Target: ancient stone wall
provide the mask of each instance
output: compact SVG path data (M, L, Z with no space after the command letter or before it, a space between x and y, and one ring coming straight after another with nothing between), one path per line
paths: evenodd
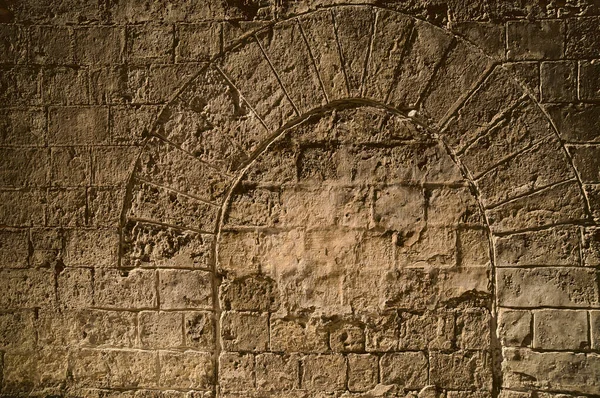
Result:
M333 398L403 397L420 398L544 398L600 395L600 3L596 0L361 1L223 0L180 1L124 0L0 0L0 396L72 397Z

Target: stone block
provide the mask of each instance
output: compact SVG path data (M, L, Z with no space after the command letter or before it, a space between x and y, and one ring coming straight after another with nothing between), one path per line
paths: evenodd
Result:
M41 85L41 68L37 66L21 66L10 69L6 69L0 70L0 84L3 89L0 93L0 99L5 106L24 105L36 106L42 104Z
M326 104L326 98L320 83L318 75L310 59L311 55L305 43L300 25L294 20L275 25L272 29L258 35L258 39L270 62L276 71L281 82L294 105L302 113Z
M590 332L591 342L591 350L600 350L600 311L595 310L589 312L590 320L590 326L591 334Z
M542 102L573 102L577 100L577 64L573 61L559 61L555 62L543 62L540 69L541 81L541 98Z
M599 302L598 291L598 277L596 271L592 269L545 267L541 268L528 268L520 269L510 268L497 269L497 283L498 301L501 306L520 307L525 307L529 308L543 306L584 308L592 306L598 306Z
M89 150L87 148L75 147L55 147L51 149L50 174L51 185L59 187L66 187L89 186L91 175L91 159Z
M51 145L92 145L105 144L109 142L108 119L108 109L103 107L51 107L49 110L48 140Z
M222 352L219 357L219 386L225 390L241 391L253 389L255 383L255 360L253 354L244 354L228 352Z
M455 316L450 312L430 312L428 311L421 314L415 313L403 313L400 325L400 336L398 346L400 350L445 350L452 349L454 345L455 335Z
M597 116L600 112L600 105L590 104L563 104L548 106L548 111L557 128L558 132L563 140L570 142L596 142L600 141L600 118Z
M503 353L504 360L502 364L503 375L503 387L515 389L539 389L568 392L583 394L598 394L600 390L600 382L597 376L600 371L600 356L596 354L581 354L566 352L537 352L522 348L504 348Z
M558 59L562 57L564 52L564 41L565 29L563 21L553 20L545 20L532 22L527 20L521 21L512 21L507 23L507 58L510 60L528 60L551 59Z
M329 10L321 10L301 17L300 22L309 47L329 101L336 99L347 97L348 93L345 77L336 37L332 12Z
M596 183L600 182L600 145L594 145L592 146L569 146L568 149L572 157L573 163L583 183Z
M179 312L170 312L144 311L139 313L138 318L139 338L142 348L150 349L163 348L180 348L183 344L182 327L183 318L183 314Z
M568 58L596 58L600 57L600 18L596 16L591 17L573 18L567 19L566 40L566 44L565 53Z
M30 240L28 231L24 229L0 229L0 268L26 268L29 262L29 250Z
M595 60L587 61L580 61L579 68L579 99L585 101L600 101L600 59Z
M173 62L174 44L174 30L172 25L161 25L148 23L150 24L128 26L126 43L127 53L127 60L132 63L138 63L143 64L148 63L168 63Z
M458 243L457 244L457 265L461 267L488 267L490 264L490 249L489 234L487 230L483 228L460 228L457 232Z
M46 225L53 227L82 227L86 224L87 192L85 188L70 188L60 189L49 189L47 192L47 202Z
M44 226L46 197L46 192L39 190L31 190L29 191L0 191L0 202L5 205L0 207L0 223L6 226L22 227L23 226Z
M346 382L347 366L345 357L340 354L323 354L321 355L309 355L304 358L302 369L302 386L308 390L312 390L326 392L332 392L344 390Z
M0 314L0 347L4 350L14 350L33 349L36 343L35 316L34 311L22 311L4 312Z
M379 225L387 230L396 231L407 231L418 229L418 226L424 224L425 198L423 190L417 187L390 186L377 191L376 190L375 197L373 216L375 222Z
M211 389L214 384L214 367L212 354L208 353L189 351L181 352L159 351L160 372L159 385L164 388L179 389L191 389L206 390Z
M177 63L184 62L192 62L207 61L211 59L221 51L221 33L222 29L220 24L213 22L206 22L194 24L178 24L176 28L177 43L175 49L175 60Z
M506 36L505 27L501 24L490 22L471 21L457 22L453 22L451 26L452 31L482 50L489 56L499 59L504 59L505 55L506 41Z
M0 148L0 186L7 188L38 187L45 186L47 183L49 165L50 161L47 150L32 148Z
M427 357L421 352L403 352L399 353L384 354L381 358L380 362L381 380L381 384L395 384L402 388L411 389L420 389L428 385L428 364Z
M269 345L269 316L265 313L247 313L227 311L221 315L221 336L223 347L229 351L252 351L257 352L266 351Z
M232 227L267 226L272 226L279 221L280 211L279 191L276 189L264 189L244 185L238 186L231 198L228 211L222 224L227 227L234 226Z
M132 146L116 146L114 147L99 147L92 149L91 153L92 157L92 184L96 186L124 186L132 171L135 162L139 153L139 149Z
M117 145L139 144L143 139L143 137L148 131L159 111L158 106L148 105L136 106L138 107L116 106L110 108L109 122L110 128L111 143Z
M31 146L43 146L46 139L46 116L43 110L35 108L6 108L0 110L0 144L10 146L18 146L22 145Z
M125 46L125 32L123 28L112 26L92 26L88 27L79 27L74 30L74 46L76 62L83 65L118 64L123 62Z
M490 349L492 337L491 325L492 317L488 309L479 308L481 309L471 309L460 311L456 316L456 345L459 349L472 350L478 350Z
M486 351L467 351L464 350L451 353L431 352L429 357L430 383L440 388L450 389L491 391L492 387L492 366L491 359Z
M185 346L208 351L214 349L216 343L215 340L215 314L208 312L184 312L184 342Z
M300 317L281 317L271 316L270 325L271 350L274 352L291 353L295 352L312 353L322 353L328 351L328 333L325 327L318 319L312 318L307 319Z
M259 354L255 358L256 388L262 391L287 391L299 388L299 356L294 354L288 355L283 355L270 353Z
M370 390L376 386L378 382L379 372L379 359L377 356L370 354L349 354L347 358L348 364L348 389L353 392L364 392Z
M58 305L63 308L73 309L82 308L80 309L91 307L93 302L93 270L85 268L66 268L57 275L57 289L56 287Z
M31 26L30 31L29 59L32 63L41 64L73 64L72 29L68 27L52 26Z
M48 268L54 266L58 260L63 261L64 257L64 231L52 228L36 228L31 230L30 241L32 252L29 260L31 266Z
M498 322L498 336L504 347L507 346L525 347L530 346L533 338L533 328L532 321L533 317L531 311L522 310L502 309L499 311Z
M113 229L71 229L67 231L65 239L65 250L64 261L67 266L104 267L108 268L118 266L119 235L117 230Z
M0 30L0 59L4 59L6 63L22 63L25 59L27 51L26 29L20 25L3 24Z
M586 228L582 230L582 245L581 243L583 265L588 266L600 266L600 229L591 227L593 228Z
M254 231L222 231L220 237L219 246L217 254L217 262L219 269L233 277L242 277L257 273L259 269L259 264L256 259L258 252L258 234Z
M527 196L516 199L487 211L487 215L493 232L506 232L554 224L568 223L586 218L581 187L575 182L565 182L542 190Z
M342 320L342 321L331 326L330 337L330 347L333 352L365 352L365 335L364 326L360 323L349 320Z
M530 92L534 99L539 101L540 97L540 66L538 62L534 61L525 61L521 62L508 62L503 64L503 67L525 88Z
M362 319L365 324L365 348L367 352L389 352L397 350L400 333L400 328L401 322L400 318L396 312L392 312L366 317Z
M556 350L572 350L576 351L589 349L590 343L588 340L589 331L588 324L588 315L587 311L557 310L538 310L533 312L534 328L533 349Z
M36 387L43 386L49 389L58 387L66 381L67 375L67 362L68 354L66 350L60 349L42 349L44 350L30 351L25 350L17 351L11 351L4 354L3 359L3 392L9 395L18 396L25 391L31 391Z
M86 105L90 103L89 96L89 74L87 68L76 66L47 66L42 71L42 94L44 103L50 105Z
M427 197L427 226L456 226L459 224L481 224L483 221L482 213L478 201L469 188L441 188L426 191Z
M159 270L158 292L160 299L160 308L169 310L174 309L212 309L213 302L212 283L212 277L209 272L196 270Z
M156 275L155 271L138 269L122 272L116 269L96 269L94 280L94 301L95 305L102 308L127 309L145 309L156 308L157 304L157 293L155 288L156 282Z
M220 292L221 308L228 310L275 312L278 308L279 304L279 294L277 286L273 280L269 278L258 276L247 276L249 277L240 278L225 282L220 285Z
M0 291L4 292L0 297L0 308L7 309L14 309L39 307L46 308L55 304L55 297L54 286L55 282L53 272L47 269L21 269L17 270L0 270Z
M157 352L136 350L110 350L82 349L73 351L70 359L73 367L72 380L75 387L117 388L125 389L138 388L151 388L156 387L159 374Z
M496 257L496 266L501 267L534 266L576 266L581 265L579 229L571 227L560 227L546 230L535 231L494 238Z
M87 192L88 213L87 214L87 224L91 226L100 227L115 228L120 227L120 220L123 207L123 201L125 197L125 190L117 188L89 188Z
M593 218L597 223L600 219L600 210L595 210L600 208L600 184L584 184L583 189L586 194L589 201L592 214Z

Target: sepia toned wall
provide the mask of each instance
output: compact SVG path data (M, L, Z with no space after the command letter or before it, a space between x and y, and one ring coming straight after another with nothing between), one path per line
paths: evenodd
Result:
M361 1L219 0L183 1L65 0L56 2L0 0L0 397L291 397L540 398L600 395L600 4L594 0L564 1Z

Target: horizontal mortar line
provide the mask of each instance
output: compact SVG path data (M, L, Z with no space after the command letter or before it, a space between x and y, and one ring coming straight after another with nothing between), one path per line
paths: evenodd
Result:
M505 237L520 234L531 232L544 231L557 227L563 227L567 226L574 227L597 226L593 221L586 219L579 219L577 220L573 220L562 222L551 223L540 226L531 227L513 230L507 231L494 231L492 228L492 235L495 237Z
M529 151L536 149L543 144L549 141L551 141L554 136L555 135L551 133L544 136L535 141L531 144L525 147L502 158L492 165L487 169L473 176L474 181L478 181L488 174L496 170L501 166L507 163L513 159Z
M465 144L461 149L456 152L457 156L461 156L477 142L483 138L488 136L494 129L500 126L503 122L507 121L506 116L526 104L528 96L525 94L512 102L506 107L502 109L497 113L494 116L491 121L481 126L481 128L477 135ZM451 122L450 118L448 122L440 134L443 134L446 128L448 128Z
M590 306L586 307L561 306L546 306L542 305L538 306L513 306L499 305L499 309L519 310L528 311L533 311L554 310L577 311L595 311L600 310L600 305L594 307Z
M171 141L167 138L162 135L152 132L151 135L161 140L167 144L177 149L191 158L200 163L207 166L215 171L219 174L228 178L231 179L234 177L225 172L224 172L216 166L199 158Z
M596 266L573 265L557 264L544 264L534 265L531 264L527 265L496 265L496 269L514 270L518 270L522 269L526 270L541 269L555 269L559 268L567 270L575 269L576 270L600 270L600 265Z
M179 194L188 198L196 200L205 204L210 205L216 207L220 207L220 205L210 201L188 193L169 187L159 184L153 182L145 179L138 176L134 176L133 178L138 181L149 185Z
M517 201L521 199L529 197L541 192L569 182L578 182L578 180L574 177L568 179L546 185L537 188L529 192L515 196L505 200L486 207L485 208L486 211L493 210L504 205Z
M242 93L241 91L229 76L225 72L220 66L215 63L213 66L217 71L226 81L238 94L240 98L257 118L261 123L267 132L269 134L273 134L271 130L263 119ZM255 32L247 37L253 36L257 33Z
M195 232L201 234L215 235L215 233L213 232L206 231L192 227L186 226L179 226L175 225L154 220L147 219L136 217L127 217L127 220L144 224L148 224L153 225L180 230L186 230L191 232Z
M107 270L113 269L118 270L130 271L139 270L157 271L166 270L171 271L175 270L198 271L208 272L212 272L212 268L194 267L189 267L185 266L181 267L172 267L150 266L140 265L142 266L128 267L124 266L111 268L95 268L96 270L100 269ZM65 268L70 268L69 266Z
M596 148L600 149L600 142L564 142L564 145L568 148Z
M210 314L212 314L216 312L213 308L202 308L198 307L192 308L180 308L170 309L155 307L124 308L118 308L97 306L93 306L85 309L86 310L106 311L119 312L137 313L145 311L156 312L174 312L178 313L189 312L204 312Z

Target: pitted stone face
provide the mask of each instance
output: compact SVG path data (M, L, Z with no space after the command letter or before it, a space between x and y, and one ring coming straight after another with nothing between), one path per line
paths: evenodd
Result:
M410 119L371 107L355 107L319 114L283 133L249 166L229 198L217 243L217 265L224 278L219 290L222 315L220 337L225 357L252 352L256 354L256 389L263 391L301 388L320 392L363 391L395 385L416 391L432 383L444 390L491 390L490 339L491 279L488 238L479 206L460 170L442 144ZM252 390L249 383L221 379L221 390ZM220 375L231 371L223 360Z

